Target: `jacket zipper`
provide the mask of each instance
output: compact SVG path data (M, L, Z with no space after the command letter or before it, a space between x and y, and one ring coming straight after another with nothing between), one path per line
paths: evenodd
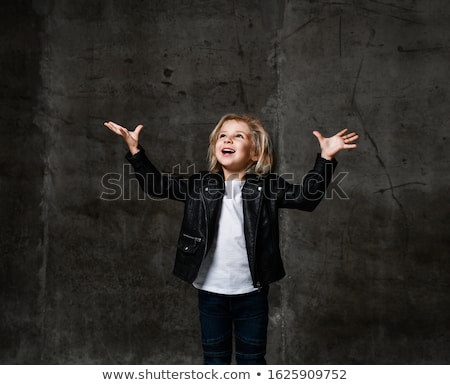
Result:
M208 220L207 209L204 196L202 195L204 194L200 194L204 210L205 222L205 228L206 226L205 233L205 247L204 252L202 258L202 262L205 257L208 249L208 247L209 228Z
M254 237L255 243L254 241L253 250L253 269L254 277L253 276L255 288L256 287L260 292L262 290L262 286L258 278L257 272L256 259L256 241L258 233L258 227L257 225L256 227ZM259 196L259 202L257 214L256 224L258 225L261 209L262 200ZM261 190L258 185L258 191L260 192Z
M201 242L201 238L197 237L191 236L185 233L182 233L183 236L187 238L195 241L196 242Z

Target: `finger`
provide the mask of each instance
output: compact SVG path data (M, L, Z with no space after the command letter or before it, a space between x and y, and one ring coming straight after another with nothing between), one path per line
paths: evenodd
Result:
M343 136L348 130L348 128L344 128L344 129L340 131L335 135L339 136Z
M127 137L129 134L129 130L124 127L120 125L113 122L109 122L109 125L117 134L122 136L123 137Z
M318 131L313 131L313 135L320 141L323 140L323 135Z
M104 124L107 128L111 129L112 127L110 123L111 122L104 122Z
M357 146L357 144L345 144L344 147L344 149L349 149L356 148Z
M122 129L128 131L126 128L118 124L113 122L109 122L109 124L113 127L117 129Z
M118 129L118 127L122 127L121 126L111 121L107 121L109 122L106 122L103 124L109 128Z
M125 137L129 135L129 131L125 128L120 126L118 126L118 131L121 133L119 134Z
M358 135L354 133L350 136L348 136L344 137L344 142L346 142L346 143L355 141L359 139L359 135Z
M143 125L139 125L135 128L134 132L138 135L139 135L139 134L144 127Z
M110 123L112 122L105 122L104 124L107 128L113 132L118 135L122 135L118 129L114 126Z
M345 138L349 138L354 136L358 134L356 132L352 132L348 134L343 136Z

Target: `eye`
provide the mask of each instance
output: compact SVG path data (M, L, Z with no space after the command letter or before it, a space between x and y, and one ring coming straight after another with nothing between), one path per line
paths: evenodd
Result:
M219 134L219 138L224 138L226 136L223 132L222 134Z
M243 134L237 134L236 137L240 138L244 138Z

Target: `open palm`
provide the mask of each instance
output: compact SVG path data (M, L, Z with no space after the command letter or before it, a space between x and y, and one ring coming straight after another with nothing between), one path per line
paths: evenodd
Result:
M104 123L105 126L118 135L122 136L127 144L132 155L135 155L139 150L138 146L139 142L139 135L144 126L139 124L134 131L130 131L124 127L117 124L113 122L109 121Z
M330 160L333 159L336 154L342 150L352 149L357 147L357 143L353 143L360 137L354 132L348 133L348 129L346 128L331 137L325 137L318 131L313 131L313 135L315 135L319 142L321 149L321 156L326 159Z

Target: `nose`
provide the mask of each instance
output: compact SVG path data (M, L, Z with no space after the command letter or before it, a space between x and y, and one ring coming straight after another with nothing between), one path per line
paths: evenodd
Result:
M232 142L231 138L226 136L225 138L224 136L224 143L231 143Z

